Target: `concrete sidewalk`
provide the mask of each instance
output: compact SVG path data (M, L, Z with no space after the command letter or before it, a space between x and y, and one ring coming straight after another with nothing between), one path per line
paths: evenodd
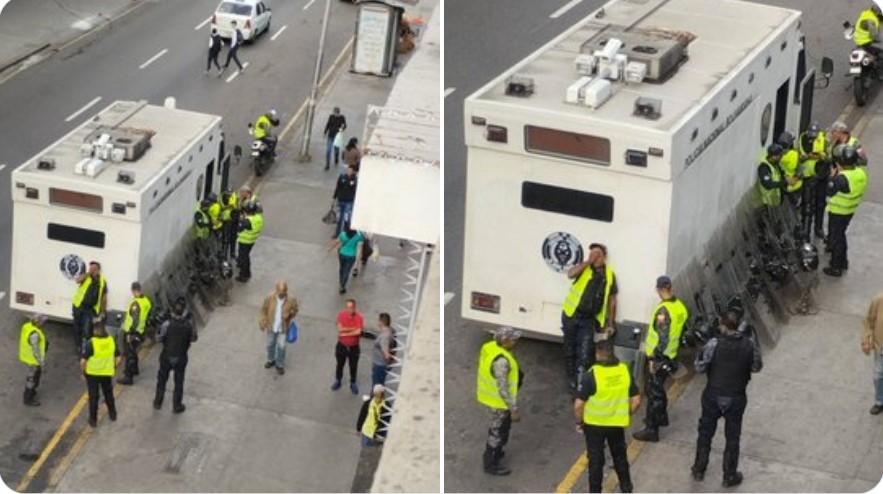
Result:
M101 420L95 433L56 487L61 492L179 491L278 492L283 491L350 492L362 448L355 424L363 396L353 396L346 386L334 393L329 389L334 372L335 319L346 297L356 298L369 328L375 328L379 312L394 313L400 301L406 258L396 239L381 239L378 243L381 255L353 280L345 297L337 293L337 255L324 252L333 229L319 221L329 205L339 169L324 171L324 140L319 136L332 106L340 106L348 121L346 136L361 136L367 104L382 105L396 80L340 73L317 108L311 151L313 163L297 163L301 135L297 129L280 144L280 157L259 188L267 223L253 253L253 278L246 284L237 283L232 293L233 305L212 312L198 342L192 346L185 395L186 412L180 416L171 414L169 402L158 412L152 408L158 348L143 363L142 376L118 397L119 421ZM262 367L266 359L263 334L257 330L257 314L262 300L280 279L288 280L291 292L300 300L300 340L289 347L284 377ZM364 395L370 390L370 340L363 341L359 383Z

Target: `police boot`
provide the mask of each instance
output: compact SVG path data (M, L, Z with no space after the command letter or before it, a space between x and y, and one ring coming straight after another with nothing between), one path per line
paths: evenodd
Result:
M639 441L648 442L659 442L658 427L650 427L649 425L643 429L637 432L633 433L633 438Z
M740 484L743 480L743 474L737 470L738 466L738 455L728 454L725 450L723 460L723 468L724 474L722 483L723 487L732 487Z
M36 390L30 389L25 389L23 399L24 397L24 405L29 406L35 407L36 406L40 406L40 402L36 400L35 395L36 397Z
M702 446L697 446L697 448L694 463L691 469L693 479L697 481L702 481L704 478L704 474L709 461L710 450L711 450L710 446L706 447Z
M489 474L501 476L510 474L511 470L501 465L500 462L502 447L493 448L487 447L485 453L485 466L484 471Z

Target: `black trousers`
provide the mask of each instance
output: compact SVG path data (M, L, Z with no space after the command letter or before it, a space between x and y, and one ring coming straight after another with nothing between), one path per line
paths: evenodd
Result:
M827 180L817 177L804 179L802 206L802 219L805 231L807 235L813 232L818 236L823 236L823 223L826 204Z
M92 337L92 324L94 316L94 311L90 309L73 307L72 312L74 330L75 348L78 354L81 352L84 342Z
M589 477L589 492L602 492L603 474L603 469L605 461L604 448L605 440L609 448L620 485L621 492L631 492L633 487L630 476L625 437L625 429L621 427L598 426L583 424L583 429L586 442L589 463L588 467Z
M243 70L243 66L239 60L237 54L239 46L231 47L228 52L226 61L224 67L225 69L229 66L231 59L235 61L240 71Z
M645 421L648 428L657 428L662 424L668 424L667 407L667 397L665 389L665 382L670 376L669 372L660 368L655 373L648 376L647 403Z
M594 338L595 334L600 327L594 318L585 318L569 317L562 311L563 348L565 361L565 368L570 385L574 390L578 386L580 377L595 363L595 350L596 346Z
M702 412L699 420L697 446L697 457L693 470L704 472L707 465L713 437L716 431L718 420L723 417L726 423L724 428L726 441L724 452L723 465L724 476L731 475L737 471L742 423L742 419L747 405L747 398L745 394L733 396L726 396L715 389L706 387L701 398Z
M360 348L358 345L352 346L347 346L338 341L335 350L336 363L335 378L337 381L341 381L343 374L343 369L346 363L349 363L350 382L355 384L357 377L357 368L360 355Z
M182 403L184 388L185 371L188 361L187 355L180 357L160 357L159 361L160 365L157 376L157 385L154 403L162 404L168 379L171 372L174 372L173 408L181 407Z
M211 68L213 62L215 66L220 72L221 68L218 59L220 53L220 49L216 50L212 50L210 49L208 53L206 72Z
M831 256L830 266L839 269L844 269L848 268L846 231L853 216L852 214L848 215L842 215L829 212L828 216L829 236L829 245L832 251Z
M125 359L124 370L124 374L126 378L131 378L134 376L139 374L139 369L138 350L142 341L141 335L137 333L129 334L127 333L123 335L123 346Z
M116 413L115 402L113 394L113 385L111 376L95 376L86 374L86 377L89 400L89 420L93 422L97 420L97 415L99 396L99 389L103 393L105 402L109 413L115 415Z
M240 242L238 245L239 254L238 263L240 270L240 276L247 279L251 277L251 267L250 254L254 244L244 244Z

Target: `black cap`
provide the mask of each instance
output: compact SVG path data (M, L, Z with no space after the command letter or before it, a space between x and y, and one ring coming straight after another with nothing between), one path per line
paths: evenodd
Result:
M589 250L596 248L599 248L606 257L607 254L607 249L605 245L604 244L596 243L591 243L589 246Z
M657 278L656 283L656 288L670 288L672 285L672 281L670 277L666 275L662 275Z

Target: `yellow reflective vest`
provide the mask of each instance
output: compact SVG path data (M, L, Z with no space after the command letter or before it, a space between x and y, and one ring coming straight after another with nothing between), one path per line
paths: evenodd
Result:
M90 340L92 344L93 351L93 355L87 359L86 368L86 374L93 376L114 376L115 372L115 352L116 348L114 338L107 336L102 337L92 337Z
M84 281L80 284L73 300L74 307L81 308L83 300L92 282L92 276L87 275ZM99 288L97 300L93 308L95 314L100 314L102 309L101 305L106 287L106 281L103 276L99 275Z
M850 192L846 193L839 192L834 195L827 198L827 208L830 213L841 215L850 215L855 213L864 196L867 185L867 174L864 167L854 167L856 168L842 170L841 172L846 178L849 184Z
M827 137L824 131L820 131L814 141L806 149L804 146L804 137L805 133L800 135L798 146L802 155L808 155L812 153L816 153L822 156L827 156ZM816 176L816 165L818 160L814 159L805 159L802 164L802 174L804 178L808 178Z
M782 196L781 190L778 186L772 189L765 188L758 177L757 184L757 189L759 193L761 201L764 205L771 206L777 206L781 204ZM772 163L765 157L759 166L767 165L771 171L771 180L778 182L782 180L782 176L778 164Z
M648 357L652 357L659 342L659 334L656 328L657 315L663 307L667 309L671 320L671 325L669 329L669 337L667 345L663 352L665 356L671 359L676 359L680 342L680 338L684 325L688 318L689 314L688 309L682 301L676 298L672 298L674 299L662 301L653 312L649 326L646 344L646 353Z
M257 213L247 218L250 222L251 228L240 232L239 233L237 238L239 243L244 244L254 244L260 236L264 225L264 219L262 213Z
M854 36L854 41L857 46L862 46L874 42L873 34L863 26L865 21L869 21L874 24L877 30L879 29L879 21L877 17L871 9L867 9L861 13L855 27Z
M372 398L368 408L367 416L362 426L361 433L368 438L374 439L375 436L380 425L380 418L383 406L383 400L378 402L376 399Z
M254 139L261 139L265 138L268 134L268 130L272 125L269 117L265 114L262 114L256 121L254 129Z
M571 286L568 295L563 304L564 312L568 317L572 317L580 303L585 290L593 276L594 270L592 266L588 266ZM610 295L614 279L614 272L608 264L605 268L606 282L603 306L596 318L600 327L605 327Z
M497 385L497 381L492 372L492 364L496 358L503 356L509 361L510 367L508 379L510 396L515 400L518 393L519 368L518 363L513 354L498 344L494 339L482 345L479 362L477 385L477 400L486 406L496 409L508 409L508 406L501 396Z
M35 332L39 335L39 345L41 354L45 359L46 351L46 339L42 330L31 322L27 322L22 326L20 340L19 359L28 365L39 366L40 362L36 358L29 340L31 334Z
M129 305L129 309L126 313L123 328L126 332L133 332L133 329L143 335L145 331L147 319L152 308L152 304L147 296L143 295L139 297L135 297ZM134 320L132 316L132 311L136 304L139 308L139 318L137 324L133 326Z
M213 230L219 230L223 226L222 215L222 205L218 202L213 202L209 208L208 212Z
M596 363L592 368L596 383L596 392L590 396L584 407L584 423L590 425L614 427L630 427L630 403L629 390L631 386L631 377L627 365L621 362L610 367Z
M780 164L784 173L788 177L799 179L795 183L786 185L786 192L791 193L798 192L801 188L803 183L800 173L800 157L798 151L793 149L788 149L783 155L781 159Z

